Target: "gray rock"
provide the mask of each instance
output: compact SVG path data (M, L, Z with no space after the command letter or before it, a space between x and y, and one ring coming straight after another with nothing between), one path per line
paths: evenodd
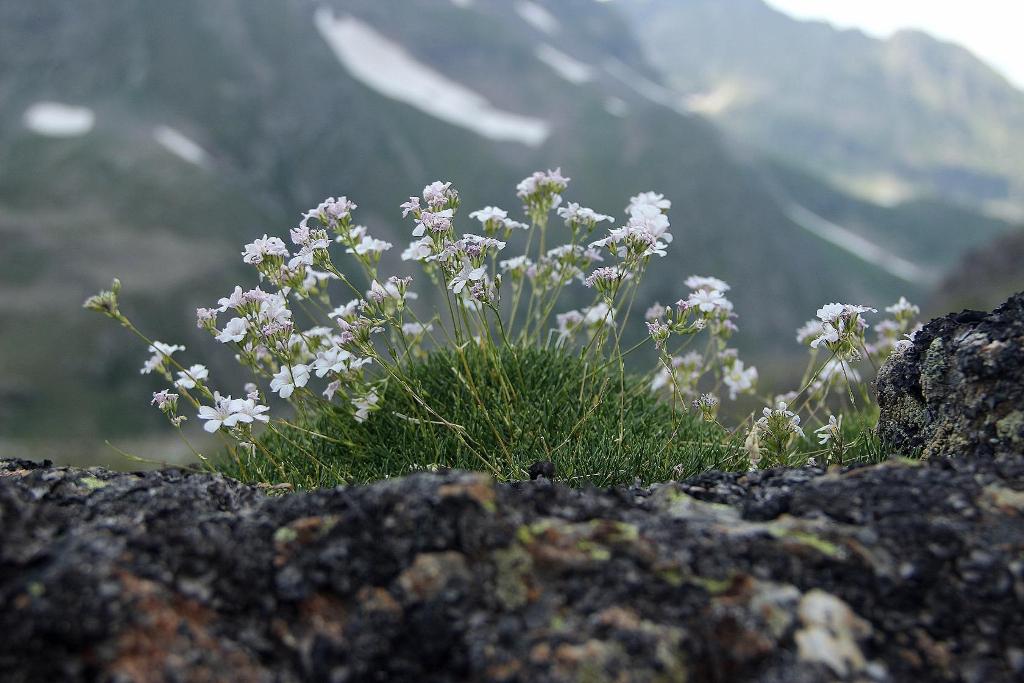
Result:
M899 461L837 473L811 469L709 475L645 489L574 490L546 480L496 486L480 473L419 474L370 486L274 496L215 474L171 470L132 474L50 467L21 461L0 461L0 676L3 681L683 681L1012 681L1024 674L1024 456Z
M894 354L881 368L878 379L878 397L880 408L879 435L886 446L902 454L991 456L998 453L1024 453L1024 292L1012 297L993 312L966 311L934 320L917 333L912 347L903 352Z

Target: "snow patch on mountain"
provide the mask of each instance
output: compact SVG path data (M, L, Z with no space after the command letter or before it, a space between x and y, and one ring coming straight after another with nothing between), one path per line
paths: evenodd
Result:
M564 79L573 84L580 85L591 81L593 77L593 70L590 66L547 44L540 44L535 51L535 56Z
M789 202L783 204L782 208L790 220L802 228L828 242L906 282L929 287L934 286L937 282L937 276L927 269L894 254L889 250L870 241L848 229L828 220L799 204Z
M538 30L549 35L555 35L560 29L560 25L557 19L544 7L530 0L521 0L515 4L515 10L523 20Z
M82 136L91 131L95 123L95 113L90 108L49 101L41 101L32 105L23 114L23 124L31 131L41 136L62 138Z
M333 51L343 66L359 81L383 95L412 106L447 123L464 128L489 139L514 142L533 147L541 145L550 134L550 125L542 119L499 110L482 95L419 62L402 47L380 34L369 25L350 15L335 16L332 10L322 7L316 11L314 19L317 30Z
M189 163L200 166L205 165L208 156L205 150L198 144L176 129L166 126L157 126L153 132L153 139L168 151Z
M667 107L685 115L690 115L690 111L679 94L666 87L647 78L618 59L610 58L604 62L605 70L610 74L631 88L640 95L650 101Z
M610 96L605 100L604 105L605 110L610 114L617 117L623 118L627 116L629 112L629 106L626 101L618 97Z

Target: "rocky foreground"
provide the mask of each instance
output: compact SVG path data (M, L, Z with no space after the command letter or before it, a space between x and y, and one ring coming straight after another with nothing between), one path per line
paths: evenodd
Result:
M891 450L928 456L839 472L808 469L705 476L646 489L575 491L545 480L496 486L483 474L421 474L372 486L276 496L218 475L172 470L133 475L0 460L0 680L7 681L749 681L964 681L982 683L1024 680L1024 295L1019 295L991 314L968 312L933 321L879 373L880 436Z
M221 476L172 470L137 474L55 468L16 460L0 463L0 679L7 681L356 681L360 680L629 681L1004 681L1024 679L1024 456L892 462L842 473L805 470L710 475L647 489L579 492L541 480L495 487L485 476L465 473L423 474L371 486L274 497Z

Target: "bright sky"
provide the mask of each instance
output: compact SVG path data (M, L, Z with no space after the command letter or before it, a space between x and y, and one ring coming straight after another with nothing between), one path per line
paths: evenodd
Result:
M767 0L768 4L799 18L822 19L841 27L856 27L874 35L883 37L903 28L919 29L940 38L961 44L998 69L1019 87L1024 88L1024 39L1021 34L1024 23L1024 0Z

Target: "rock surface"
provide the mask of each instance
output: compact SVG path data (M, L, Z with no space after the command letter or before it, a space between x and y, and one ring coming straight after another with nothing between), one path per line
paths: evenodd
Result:
M828 681L1011 681L1024 677L1024 457L897 461L838 473L810 469L710 475L647 489L578 492L544 480L495 486L483 475L463 473L421 474L364 487L275 496L217 475L173 470L136 474L54 468L21 461L0 461L0 679L7 681L362 681Z
M901 353L895 353L880 370L877 384L880 409L879 436L888 447L903 454L920 453L925 456L969 453L980 456L1024 452L1024 292L1012 297L993 312L966 311L933 320L917 333L912 347Z

